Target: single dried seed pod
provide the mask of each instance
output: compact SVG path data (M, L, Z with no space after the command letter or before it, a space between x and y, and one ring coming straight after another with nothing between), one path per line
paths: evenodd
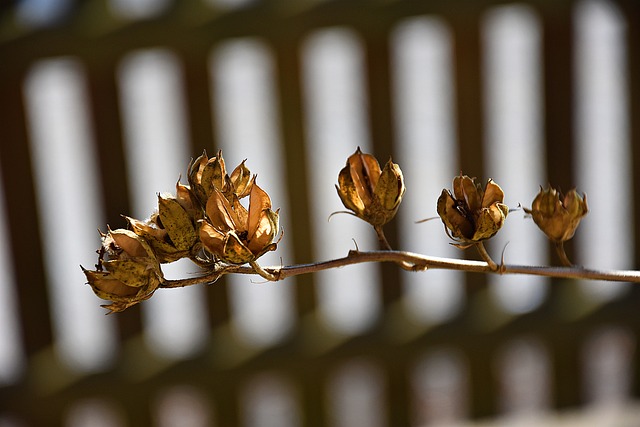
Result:
M105 307L112 312L118 312L149 298L155 291L164 279L157 259L152 248L145 239L130 230L119 229L109 231L101 236L103 248L100 252L97 271L83 269L89 285L98 297L113 302Z
M348 157L345 167L339 173L336 188L343 205L357 216L375 227L384 225L394 218L405 191L404 179L400 167L389 160L382 170L374 156L362 152L358 146L355 153Z
M508 207L503 203L504 193L498 184L489 179L484 189L475 179L461 174L453 179L453 194L444 188L437 202L437 211L445 226L445 229L451 238L462 243L477 243L490 238L496 234L503 225L509 211Z
M533 200L531 209L524 209L526 213L530 214L536 224L547 236L551 240L557 243L567 241L573 237L578 226L583 217L587 215L588 211L587 199L586 194L579 195L575 189L571 189L564 197L561 192L551 187L544 189L541 187L540 191Z
M271 201L267 193L253 182L250 195L248 211L240 202L237 195L233 194L230 202L221 191L216 189L207 202L206 212L207 218L200 222L199 236L204 248L218 259L231 264L242 264L254 261L266 252L276 249L277 245L274 241L279 231L278 218L280 212L271 210Z

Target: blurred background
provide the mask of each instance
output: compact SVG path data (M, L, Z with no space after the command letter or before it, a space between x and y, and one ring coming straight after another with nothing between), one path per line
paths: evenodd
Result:
M576 264L597 268L639 269L640 155L640 3L633 0L528 1L468 0L4 0L0 8L0 426L281 426L640 426L639 286L513 276L497 277L442 271L408 273L390 265L358 265L268 284L256 277L227 277L210 286L159 290L151 299L120 314L105 316L78 265L92 268L100 242L97 229L125 227L121 213L144 220L155 210L157 192L172 192L192 157L222 149L230 170L244 159L280 211L285 234L277 252L265 255L263 265L305 263L344 256L351 248L376 249L374 230L350 215L328 216L342 208L334 189L338 172L358 145L384 163L391 156L403 169L407 191L397 219L384 228L393 247L432 255L475 258L475 253L452 248L439 220L416 224L417 220L434 216L437 197L459 172L501 184L509 207L529 206L541 184L587 192L590 211L567 250ZM511 264L558 264L544 237L522 211L514 211L488 249ZM178 262L165 267L169 279L198 274L196 265Z

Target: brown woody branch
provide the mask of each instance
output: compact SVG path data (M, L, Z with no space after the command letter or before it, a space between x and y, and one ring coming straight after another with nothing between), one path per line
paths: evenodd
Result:
M559 278L629 282L640 283L640 271L626 270L599 270L584 268L576 266L566 267L514 265L502 264L496 269L485 262L428 256L404 251L361 251L351 250L346 257L314 263L277 267L273 266L256 268L249 266L218 265L201 276L184 279L166 280L159 286L165 288L173 288L201 284L211 284L224 274L256 274L262 277L270 277L275 281L303 274L307 274L350 265L372 262L391 262L402 266L411 265L411 270L420 271L431 269L443 269L479 273L532 275Z

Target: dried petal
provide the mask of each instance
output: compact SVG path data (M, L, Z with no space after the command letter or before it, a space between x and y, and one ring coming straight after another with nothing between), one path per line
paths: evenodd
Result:
M372 155L362 153L359 146L355 153L348 158L347 164L349 165L351 177L353 181L358 195L362 202L366 206L371 204L374 196L375 187L381 174L381 170L378 162Z
M265 209L260 216L259 221L252 235L248 237L248 246L252 253L258 253L273 241L278 231L278 214L269 209Z
M465 197L463 187L463 181L465 177L468 178L468 177L462 175L462 174L455 177L454 176L453 183L453 198L456 200L465 200Z
M381 174L375 189L375 194L381 205L387 211L395 213L401 201L405 191L405 189L402 172L398 165L389 160L385 165L381 172Z
M104 241L107 245L112 241L117 247L121 249L130 257L143 257L153 255L151 249L147 247L147 245L145 241L134 233L128 230L122 229L115 230L109 230L109 231Z
M226 181L225 179L227 176L226 168L224 160L222 156L222 152L223 151L219 150L217 156L209 161L207 167L210 167L212 169L211 178L211 185L219 190L224 192L226 189Z
M460 212L457 207L456 201L449 191L444 188L437 202L437 211L447 229L451 234L454 239L464 240L473 239L474 227L467 217Z
M467 210L470 212L478 211L482 206L482 190L477 187L473 179L463 175L461 183Z
M248 214L247 231L249 232L248 239L251 239L259 226L262 215L263 217L263 212L271 208L271 200L267 193L254 183L251 191Z
M222 255L224 251L225 239L225 234L214 227L209 223L205 221L202 221L199 231L199 238L203 245L210 253L218 255Z
M139 289L135 287L128 286L116 279L112 278L111 273L87 270L83 270L88 281L94 292L99 298L112 301L123 300L128 300L133 297L138 293Z
M338 194L344 206L355 213L359 216L363 214L365 206L357 191L351 175L351 169L349 165L346 165L340 172L338 176L338 184L336 187Z
M245 165L246 159L245 159L235 168L230 177L231 182L233 187L233 191L239 198L243 198L249 195L253 184L253 180L251 176L250 171Z
M234 264L244 264L254 260L255 256L244 244L238 236L232 231L227 234L223 252L223 259L228 262Z
M481 209L476 225L474 234L471 240L476 241L486 240L496 234L503 225L507 214L508 214L508 207L500 203L495 203L487 208Z
M166 263L175 261L189 255L187 251L182 251L177 249L169 238L167 230L159 227L153 219L149 222L145 222L125 216L131 230L144 239L149 244L159 263Z
M223 231L238 229L246 230L246 223L242 223L233 209L233 208L223 193L216 189L209 198L206 205L206 212L209 220L213 226Z
M190 188L197 200L202 204L206 203L207 195L202 185L201 184L203 179L202 177L204 169L207 164L209 160L205 150L204 153L191 163L188 169L188 179L190 186Z
M181 184L177 181L176 188L176 195L175 197L178 202L188 214L194 223L198 220L203 218L203 209L197 198L189 186Z
M196 232L193 224L191 218L182 206L177 199L163 195L158 195L158 208L159 216L168 235L176 249L184 251L188 250L196 243L197 237Z
M142 287L147 285L149 281L149 275L147 272L148 266L130 259L126 259L124 260L114 260L104 261L102 264L115 280L119 280L127 286L137 288Z
M188 168L188 180L192 186L201 182L201 177L203 168L208 163L208 157L205 150L202 155L192 161Z
M239 227L242 231L247 227L249 214L248 210L240 203L239 197L232 193L230 203L235 214L237 218L237 224L242 225Z
M496 203L502 203L504 199L504 193L500 186L496 184L493 180L489 179L486 186L482 200L482 207L488 207Z

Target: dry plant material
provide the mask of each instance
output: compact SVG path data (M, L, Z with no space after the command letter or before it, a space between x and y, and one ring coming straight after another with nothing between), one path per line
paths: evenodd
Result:
M275 267L262 267L256 262L262 255L277 248L279 229L279 210L273 210L271 198L256 182L243 160L229 175L221 152L211 159L204 153L190 163L187 173L188 184L176 183L176 194L158 194L158 209L146 221L127 217L128 229L109 230L101 235L101 245L95 271L82 268L89 284L97 296L112 303L104 306L110 313L122 311L151 297L158 288L170 288L213 283L224 274L257 274L269 281L364 262L392 262L403 268L416 271L431 268L441 268L483 273L540 275L544 276L640 282L640 271L597 271L572 266L561 245L573 236L581 220L588 212L586 197L572 190L565 196L553 188L542 189L526 212L555 245L565 267L495 265L483 245L484 241L494 236L502 227L510 210L504 203L504 191L490 178L484 187L474 179L462 174L454 178L452 192L444 188L435 207L448 235L460 249L476 246L485 262L434 257L393 250L384 236L382 227L394 218L405 193L404 179L400 167L390 160L381 168L376 158L357 149L347 160L345 167L339 171L336 188L340 199L351 214L370 224L374 229L384 250L371 252L353 250L345 257L307 264ZM162 274L161 264L172 262L186 257L202 268L203 275L167 281ZM248 197L248 204L240 202Z
M359 218L374 226L381 226L393 219L402 200L405 190L403 175L398 165L389 160L382 169L373 155L364 153L358 147L355 153L348 157L345 167L340 171L336 188L343 205Z

